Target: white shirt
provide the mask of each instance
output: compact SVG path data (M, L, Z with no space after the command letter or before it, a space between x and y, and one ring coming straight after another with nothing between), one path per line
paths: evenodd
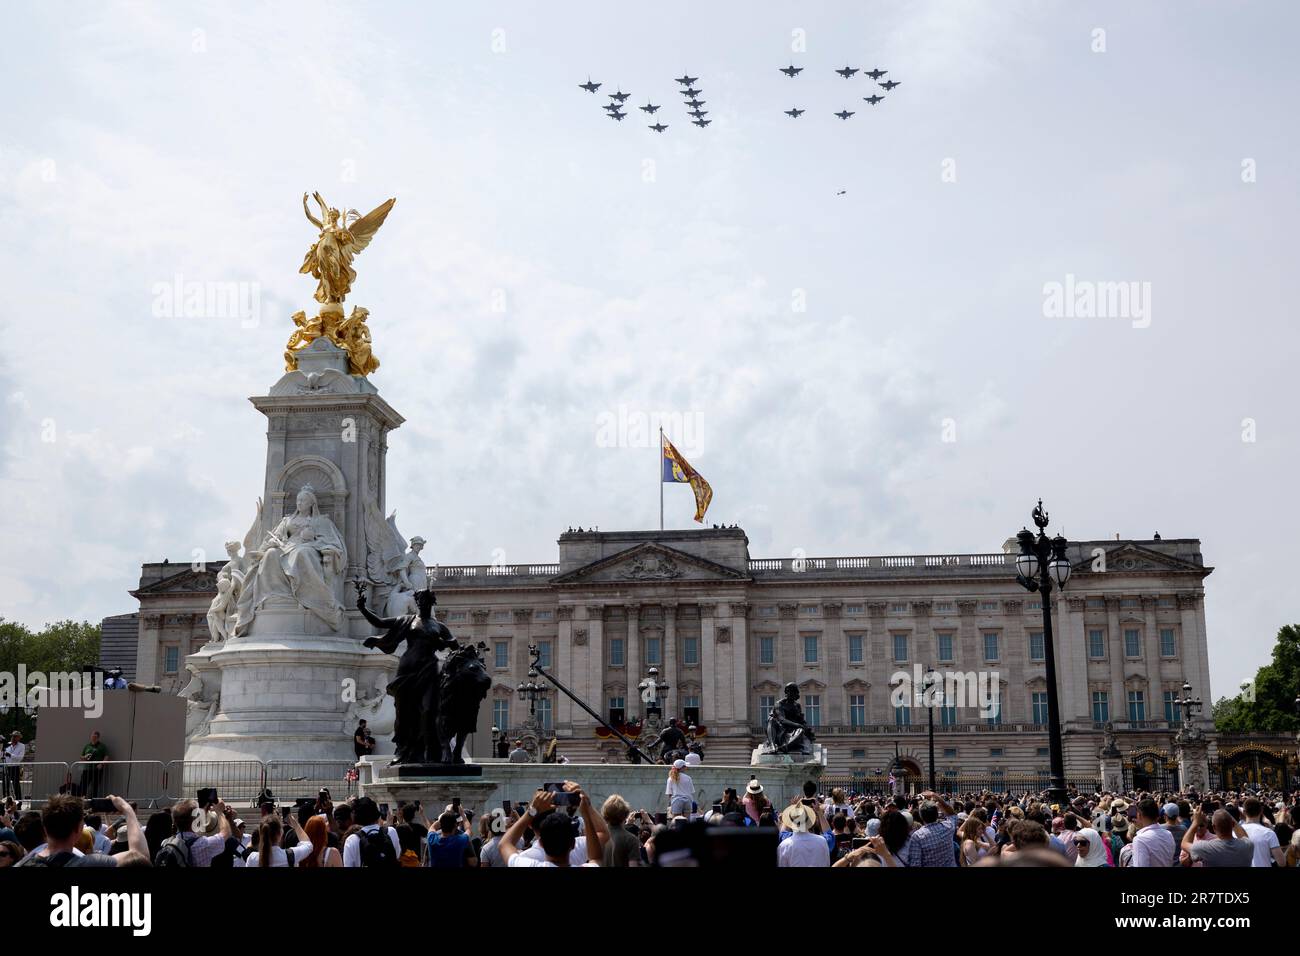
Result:
M693 800L695 793L692 778L683 771L679 771L677 781L673 780L671 776L667 780L665 792L668 797L683 796Z
M3 752L5 764L10 765L20 764L24 760L26 749L26 745L20 741L12 744L6 745Z
M545 854L539 840L535 841L533 845L527 850L517 854L511 858L510 866L553 865L545 862ZM569 856L570 867L576 867L584 865L588 862L587 847L587 837L580 836L575 839L575 845ZM522 857L534 861L543 861L543 864L527 863L521 863L517 864L513 861Z
M1145 826L1138 831L1132 842L1132 867L1170 867L1178 854L1178 850L1172 833L1157 824Z
M361 846L359 834L353 834L346 839L343 850L343 867L361 868ZM400 841L394 828L389 825L388 834L393 846L396 858L400 859L401 853ZM374 833L379 830L380 824L376 823L361 828L362 833Z
M508 867L534 868L541 867L558 868L556 864L543 858L539 860L522 854L516 854L509 859ZM570 866L595 867L600 865L591 861L587 861L580 864L576 864L571 862Z
M311 853L313 845L309 842L300 842L291 849L295 862L295 866L302 863ZM287 851L279 847L273 847L270 867L289 867ZM247 868L259 868L259 852L255 851L247 854L243 865Z
M823 836L809 832L795 832L778 845L778 867L830 867L829 845Z
M1280 843L1276 834L1273 830L1257 822L1243 822L1242 827L1247 833L1253 845L1254 853L1252 867L1272 867L1274 861L1271 850L1280 847Z

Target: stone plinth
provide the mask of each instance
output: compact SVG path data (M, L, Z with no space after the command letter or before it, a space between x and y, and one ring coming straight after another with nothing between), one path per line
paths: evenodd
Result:
M359 791L381 802L421 799L428 808L445 806L458 796L463 805L479 813L489 812L504 801L528 801L544 783L573 780L585 788L597 809L612 794L621 794L636 810L665 811L669 808L664 793L669 767L662 765L512 763L490 759L480 761L483 777L450 778L407 781L383 776L387 758L368 758L359 763ZM701 811L707 811L713 802L721 799L725 787L732 787L742 794L752 775L758 778L775 809L783 809L795 795L802 795L803 782L820 778L821 764L794 764L758 767L710 765L706 763L686 770L693 781Z
M815 767L819 776L827 763L827 755L825 749L819 744L814 743L812 755L799 754L765 753L762 745L753 749L751 756L751 766L755 767L764 766L796 766Z
M489 798L499 789L498 781L484 778L482 766L477 764L453 765L409 765L387 766L387 758L363 758L360 764L360 793L377 801L395 807L400 803L420 802L431 820L457 797L463 806L481 813L493 805Z

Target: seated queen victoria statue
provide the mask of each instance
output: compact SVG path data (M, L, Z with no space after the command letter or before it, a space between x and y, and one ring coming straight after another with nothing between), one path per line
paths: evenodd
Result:
M343 608L337 596L338 583L346 566L346 550L338 530L328 517L320 513L314 491L310 485L304 485L297 495L295 511L281 520L265 537L260 548L247 555L249 566L238 601L234 637L242 637L247 633L258 610L269 598L288 598L313 614L334 630L338 630L343 619Z

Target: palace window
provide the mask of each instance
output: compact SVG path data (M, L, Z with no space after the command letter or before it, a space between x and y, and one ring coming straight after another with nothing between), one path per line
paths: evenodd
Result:
M1086 607L1089 609L1104 609L1106 605L1104 597L1089 597L1086 601Z
M804 704L805 718L808 724L815 727L821 725L821 713L820 709L821 701L820 695L805 695L804 700Z
M910 711L910 707L904 705L895 708L895 719L896 727L911 727Z
M1094 691L1091 696L1092 698L1092 718L1094 723L1103 724L1110 720L1109 709L1108 693L1103 691Z
M543 667L549 669L552 665L552 643L548 640L537 642L537 648L539 653L538 664Z
M999 747L990 748L990 757L1000 757L1004 756L1004 748Z
M462 610L457 610L448 612L446 618L447 622L464 622L466 619L466 612Z
M1032 722L1035 724L1044 725L1048 723L1048 696L1046 692L1032 692L1031 698Z
M776 615L776 608L773 606L760 606L757 611L758 616L763 617L771 617Z
M1137 629L1124 629L1124 635L1125 655L1129 658L1137 658L1141 657L1141 632Z
M981 601L979 606L981 611L997 611L999 608L999 603L996 601Z
M1174 702L1178 695L1176 691L1167 690L1163 692L1163 699L1165 720L1172 724L1180 721L1180 711Z
M1167 608L1175 606L1175 600L1170 597L1159 597L1157 600L1157 606Z
M941 632L936 635L937 645L937 658L939 662L948 663L954 661L953 652L953 634L950 632Z
M865 749L853 749L851 752L851 758L855 760L866 760L866 753Z
M775 706L775 696L771 695L760 695L758 699L759 703L758 708L758 713L765 721L767 716Z
M1042 604L1041 599L1035 598L1026 602L1025 607L1025 611L1042 611Z
M948 727L955 726L957 722L957 709L955 705L945 703L939 707L940 726Z
M893 653L895 662L904 662L908 660L908 635L905 633L896 633L892 635L893 643Z
M1128 719L1132 722L1140 722L1146 720L1145 702L1145 696L1143 691L1128 691L1127 697L1128 703Z
M1176 656L1177 648L1175 632L1173 628L1160 628L1160 652L1162 657L1171 658Z
M953 759L957 758L958 754L957 748L943 748L943 759Z
M933 606L936 613L953 613L953 603L949 601L938 602Z
M850 725L855 728L865 726L866 722L866 707L864 694L853 694L849 696L849 707Z
M1045 651L1044 636L1043 632L1029 632L1029 656L1031 661L1040 662L1045 660Z
M699 664L699 643L698 638L692 637L685 637L683 640L683 665L694 666Z
M894 602L889 605L889 612L895 614L904 614L908 612L909 608L909 604L906 602Z
M626 665L625 654L625 646L623 638L611 638L609 644L609 662L611 667L622 667Z
M858 634L850 634L848 637L848 662L851 664L860 664L864 662L863 641L862 635Z
M863 614L863 604L847 604L844 610L846 614Z
M662 649L661 639L656 637L651 637L646 639L645 644L645 661L647 666L659 666L662 662L661 647Z
M988 726L1000 726L1002 722L1001 703L1000 699L991 703L992 714L985 719Z
M508 699L493 699L492 716L493 725L503 731L510 729L509 716L509 705L510 703Z
M1088 632L1088 651L1090 659L1104 659L1106 655L1105 642L1105 631L1098 629L1093 629Z
M508 623L511 619L511 612L507 610L499 610L492 612L491 618L494 623Z
M999 636L997 632L984 632L983 636L984 658L985 662L995 662L999 659L998 648L998 638Z
M1136 608L1140 606L1140 601L1136 598L1123 598L1121 601L1121 608L1128 609Z
M775 663L775 640L774 636L768 635L762 635L758 637L759 649L759 663L763 665L771 665Z
M534 615L534 620L539 621L550 621L553 616L553 612L549 610L537 610Z
M818 663L818 638L814 635L803 635L803 658L805 664L814 664Z
M800 608L800 613L805 616L816 616L819 612L819 607L815 605L807 605Z
M179 665L179 646L173 645L165 646L164 653L164 674L173 674L177 673Z
M494 644L494 666L498 669L505 669L509 667L509 641L496 641Z
M553 728L553 720L552 699L549 697L541 697L536 702L536 713L542 728L549 730Z

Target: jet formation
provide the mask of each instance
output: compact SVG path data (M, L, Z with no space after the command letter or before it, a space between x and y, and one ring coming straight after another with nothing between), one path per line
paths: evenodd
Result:
M703 91L694 85L700 78L686 73L674 80L684 88L679 91L686 97L684 101L691 123L702 128L707 126L713 121L706 118L709 114L702 108L707 102L699 98ZM609 102L603 105L604 112L610 119L621 122L631 109L624 106L632 94L623 92L620 87L615 93L607 94ZM593 80L589 74L586 82L578 84L579 88L594 95L604 84ZM662 108L662 104L655 104L648 99L646 105L636 107L650 118ZM650 130L661 135L670 125L657 120L646 127ZM793 68L796 74L803 68Z
M887 76L890 71L877 68L864 70L847 64L843 67L833 71L846 80L861 72L864 77L868 77L886 92L890 92L902 83L892 79L881 82L881 77ZM789 67L777 68L788 77L793 79L805 69L790 63ZM783 112L792 119L798 119L806 110L796 106ZM886 98L875 92L870 96L862 98L874 107ZM855 111L842 110L832 113L843 121L855 115Z

